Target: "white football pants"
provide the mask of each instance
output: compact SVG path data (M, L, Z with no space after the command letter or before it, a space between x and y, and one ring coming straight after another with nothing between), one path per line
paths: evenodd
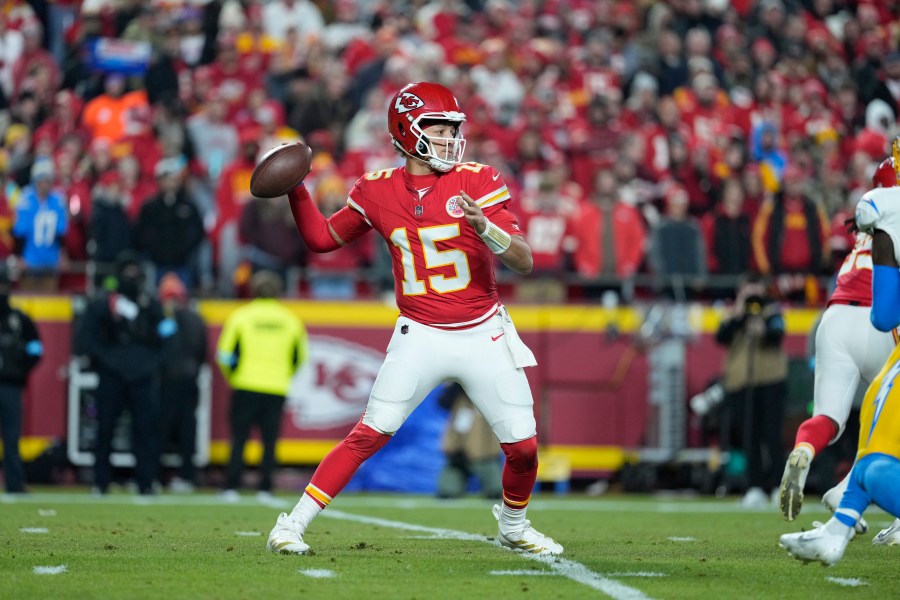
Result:
M826 309L816 333L814 399L814 416L825 415L839 424L839 430L835 439L842 435L861 380L867 387L878 373L895 346L892 332L879 332L870 322L870 307L835 304Z
M469 330L444 330L425 326L402 316L398 320L387 349L387 356L376 378L362 422L383 433L393 434L420 403L435 387L446 381L457 381L485 418L501 443L510 443L532 438L536 433L532 394L524 370L515 366L507 336L519 340L510 321L505 329L503 316L499 313Z

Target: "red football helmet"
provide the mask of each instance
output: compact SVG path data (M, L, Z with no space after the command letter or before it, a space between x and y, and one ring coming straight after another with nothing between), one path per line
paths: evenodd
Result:
M409 84L400 90L392 99L388 108L388 126L392 142L407 155L425 162L437 171L446 172L462 161L465 145L465 140L460 127L467 117L459 109L458 101L447 88L440 84L428 82L419 82ZM442 121L456 124L456 135L451 138L431 138L423 132L422 121ZM434 141L444 141L444 146L440 149L434 145Z
M877 168L873 176L873 188L886 187L894 187L900 185L900 137L894 139L892 146L892 155L881 162Z

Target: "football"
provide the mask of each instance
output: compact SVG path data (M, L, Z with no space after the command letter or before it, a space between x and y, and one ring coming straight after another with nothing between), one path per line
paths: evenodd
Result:
M266 152L260 159L251 177L250 184L251 195L262 198L272 198L284 195L299 184L310 171L312 150L303 141L296 141L291 143L284 143Z

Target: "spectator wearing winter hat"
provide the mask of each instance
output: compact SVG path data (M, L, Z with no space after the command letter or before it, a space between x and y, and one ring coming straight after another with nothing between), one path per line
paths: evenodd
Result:
M199 378L202 368L208 363L207 340L207 327L200 314L189 305L189 296L186 288L176 274L168 273L159 282L159 297L165 316L177 322L177 329L170 342L169 350L162 362L160 377L160 416L161 450L164 454L171 448L180 458L177 474L168 483L170 490L177 493L192 492L196 483L193 456L196 450L197 410L199 402Z
M61 242L66 233L68 225L66 204L64 198L53 188L54 170L52 161L44 159L35 162L31 170L31 184L24 189L16 211L16 219L12 234L23 242L22 258L25 266L25 273L21 282L21 289L31 291L49 293L55 292L58 287Z
M134 232L137 249L145 254L156 268L156 282L169 272L175 272L189 288L194 283L193 264L195 254L204 239L205 232L199 211L184 183L184 164L181 158L165 158L156 165L156 176L161 191L146 202L139 213Z

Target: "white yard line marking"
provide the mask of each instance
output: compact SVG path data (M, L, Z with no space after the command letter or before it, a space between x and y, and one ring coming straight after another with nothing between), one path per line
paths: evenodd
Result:
M488 572L490 575L499 576L556 576L557 574L553 572L521 569L519 570L496 570ZM619 578L624 577L647 578L667 577L666 573L636 571L638 572L618 572L605 574L609 578L617 577Z
M866 586L869 584L861 579L855 578L844 578L832 577L828 576L825 580L841 586L852 587L857 587Z
M247 537L253 537L262 536L261 532L255 531L236 531L235 534L236 536Z
M532 501L529 506L545 510L607 513L612 512L637 513L667 513L700 514L711 513L734 514L747 512L728 500L690 501L657 501L637 502L630 500L555 498L539 498ZM491 506L482 499L471 498L448 501L426 497L416 498L362 494L345 494L335 500L331 507L352 508L389 508L459 510L483 509ZM88 492L67 492L35 492L10 501L18 504L95 505L144 505L149 503L129 494L112 494L97 499ZM262 507L261 503L254 497L246 496L235 502L227 502L215 493L199 493L192 495L162 495L153 497L152 506ZM813 502L809 507L803 507L811 513L826 513L827 509ZM874 506L867 510L878 516L886 515Z
M528 554L519 554L524 558L542 563L554 572L607 595L615 600L650 600L649 596L640 591L593 572L580 563L557 556L544 556ZM447 529L429 527L408 523L352 514L334 509L329 509L320 514L336 519L411 531L430 533L439 538L482 542L497 545L496 541L485 536Z
M685 536L671 536L666 539L675 542L692 542L697 540L693 537Z
M325 569L299 569L298 572L308 577L315 578L333 578L337 576L335 572Z
M68 572L67 571L66 565L61 565L57 566L33 566L33 573L39 575L53 575L60 574Z
M50 532L47 528L37 527L26 527L18 529L23 533L40 534L46 534Z
M57 516L57 514L56 510L52 509L38 509L38 512L37 510L39 516L48 517L53 517Z
M729 500L685 501L656 501L650 498L645 501L601 499L555 498L547 497L533 500L528 506L540 509L564 512L627 513L736 514L747 512ZM484 499L468 498L450 501L434 499L426 496L418 498L348 493L337 498L331 506L335 508L389 508L459 510L483 509L491 507ZM92 505L140 505L134 496L123 494L113 494L98 498L91 497L89 491L77 492L34 492L9 501L21 504ZM193 495L163 495L154 497L153 505L161 506L254 507L259 509L262 505L254 498L249 496L236 502L226 502L216 493L198 493ZM804 512L827 514L827 509L817 503L804 506ZM873 513L873 518L886 517L885 513L873 505L866 511ZM893 521L884 521L885 527Z

